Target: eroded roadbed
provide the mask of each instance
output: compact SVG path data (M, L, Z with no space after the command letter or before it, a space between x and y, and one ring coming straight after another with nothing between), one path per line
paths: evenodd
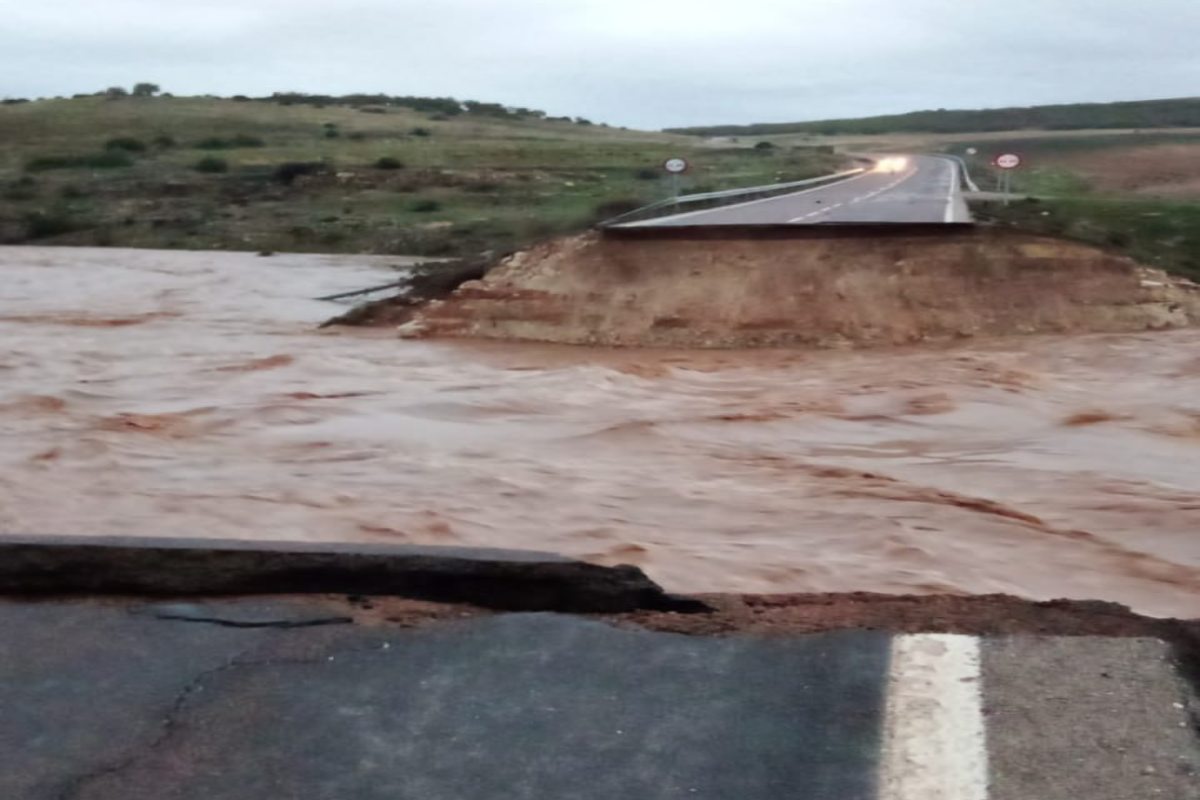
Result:
M0 709L0 797L37 800L139 800L220 798L536 798L908 798L941 786L946 798L1196 798L1200 780L1195 700L1179 670L1179 651L1153 634L1154 619L1118 638L1089 636L898 634L841 619L841 630L812 633L811 601L758 598L709 598L720 609L708 615L651 612L611 615L494 612L470 606L392 598L290 597L154 599L120 597L0 600ZM859 597L826 598L826 607L911 605L904 630L945 627L949 597L924 627L915 621L917 600ZM701 634L694 622L715 614L728 622ZM1046 628L1062 625L1066 608L1049 609ZM665 632L672 620L696 635Z

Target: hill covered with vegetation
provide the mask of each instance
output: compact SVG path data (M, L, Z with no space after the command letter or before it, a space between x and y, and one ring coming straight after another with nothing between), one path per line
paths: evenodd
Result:
M670 156L687 156L695 165L683 189L699 190L804 178L832 171L840 160L827 148L712 148L686 137L614 128L579 118L551 117L536 110L454 99L373 95L329 96L287 92L261 98L170 97L151 83L120 89L72 98L0 103L0 242L179 248L456 255L514 248L547 236L574 231L629 207L665 196L670 189L660 165Z
M823 135L917 133L964 133L1034 129L1045 130L1118 129L1200 127L1200 97L1145 101L1053 105L975 110L953 110L941 109L863 118L790 123L773 123L742 125L723 125L668 129L670 133L700 136L762 136L799 133Z

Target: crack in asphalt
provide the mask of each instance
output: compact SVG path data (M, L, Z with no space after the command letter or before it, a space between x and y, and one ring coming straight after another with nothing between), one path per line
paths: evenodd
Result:
M186 684L177 694L164 713L158 734L151 741L136 747L129 753L115 761L95 768L75 777L66 779L63 785L54 796L55 800L78 800L94 782L122 774L134 768L146 758L168 745L178 731L189 700L204 689L204 685L224 673L244 668L284 666L312 666L332 662L338 655L378 655L388 653L390 645L386 644L365 648L325 649L319 654L303 658L269 658L258 660L242 660L257 648L257 644L237 653L222 665L201 672Z

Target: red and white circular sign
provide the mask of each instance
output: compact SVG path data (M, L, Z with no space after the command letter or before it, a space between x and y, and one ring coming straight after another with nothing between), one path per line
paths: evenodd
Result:
M1011 153L1005 153L997 156L994 160L995 167L1008 170L1015 169L1021 166L1022 160L1019 155Z
M680 158L671 158L664 162L663 168L669 173L674 174L681 174L689 171L690 165L686 159Z

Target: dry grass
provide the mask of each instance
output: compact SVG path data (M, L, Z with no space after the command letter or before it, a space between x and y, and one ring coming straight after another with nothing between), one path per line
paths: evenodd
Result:
M1102 191L1169 197L1200 197L1200 142L1190 143L1169 143L1113 148L1066 154L1056 159L1058 165L1084 176L1097 190Z

